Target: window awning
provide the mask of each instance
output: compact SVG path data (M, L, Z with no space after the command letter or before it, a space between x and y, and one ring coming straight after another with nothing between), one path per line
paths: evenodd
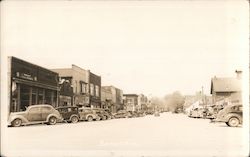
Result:
M59 91L59 87L57 86L53 86L45 84L39 83L40 82L35 82L27 80L25 80L17 78L13 78L13 82L14 81L17 83L27 84L25 85L33 86L43 88L54 90Z

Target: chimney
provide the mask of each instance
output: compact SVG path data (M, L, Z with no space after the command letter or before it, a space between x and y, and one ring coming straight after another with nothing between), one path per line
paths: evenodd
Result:
M234 71L236 72L236 77L237 79L241 79L242 77L242 72L243 71L239 70Z

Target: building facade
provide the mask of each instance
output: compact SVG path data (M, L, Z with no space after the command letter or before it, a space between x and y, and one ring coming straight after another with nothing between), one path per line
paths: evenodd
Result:
M9 57L9 63L10 95L10 103L9 112L17 112L26 110L27 107L31 105L44 104L49 104L55 107L59 106L58 105L59 93L59 78L58 73L52 71L42 67L14 57Z
M236 70L236 74L237 74L236 78L219 78L215 77L211 79L211 89L210 94L212 94L212 100L213 104L222 103L223 103L226 105L229 103L241 103L242 99L241 75L242 72Z
M126 110L129 111L137 111L139 110L138 103L138 95L136 94L125 94L123 95L124 101L124 105L126 106Z
M101 90L100 92L101 86L101 77L90 72L90 70L86 70L75 65L71 65L73 66L70 68L56 69L52 69L53 71L58 73L60 78L60 80L67 80L71 85L73 89L73 105L77 106L96 107L100 107L101 105Z
M138 97L138 108L137 106L138 110L146 111L147 109L148 103L148 99L145 95L141 94L139 94Z
M90 94L89 92L90 97L89 98L91 107L94 107L101 108L101 77L90 72L90 71L86 71L90 74L88 74L89 78L89 82Z
M111 90L108 88L101 87L101 104L102 104L101 108L108 109L112 112L113 110L112 93Z
M70 82L67 80L62 79L59 84L60 89L59 96L59 106L72 106L73 104L73 87L72 87Z
M118 111L119 110L120 110L124 109L123 100L123 91L120 89L113 86L102 86L102 103L104 107L104 108L108 108L110 111L114 113Z

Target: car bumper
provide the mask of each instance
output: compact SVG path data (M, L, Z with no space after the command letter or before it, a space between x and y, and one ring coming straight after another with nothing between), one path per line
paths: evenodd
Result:
M63 117L59 117L57 120L57 122L63 122L64 120L64 118Z
M11 122L8 121L7 124L7 126L11 126Z

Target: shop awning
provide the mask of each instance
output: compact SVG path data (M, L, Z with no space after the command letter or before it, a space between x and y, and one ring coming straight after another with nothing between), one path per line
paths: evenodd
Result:
M40 82L35 82L27 80L17 78L13 78L13 82L14 81L17 83L26 84L26 85L38 87L48 89L55 90L59 91L59 87L57 86L53 86L45 84L39 83Z

